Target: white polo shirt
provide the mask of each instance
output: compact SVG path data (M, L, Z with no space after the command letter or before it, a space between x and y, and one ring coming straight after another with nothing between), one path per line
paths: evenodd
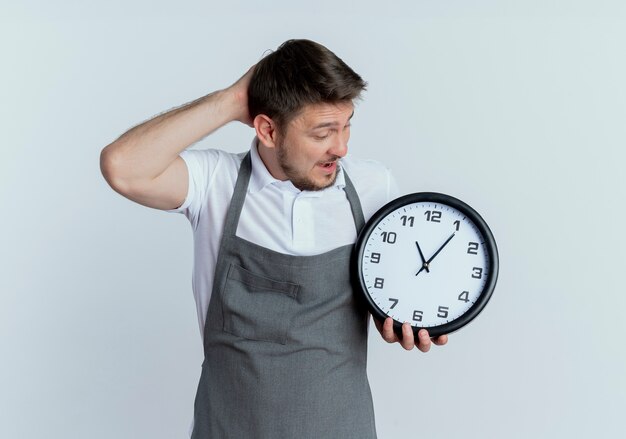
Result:
M236 235L251 242L276 251L292 255L311 255L326 252L340 246L354 243L357 235L351 209L343 188L345 184L343 169L347 172L359 196L366 222L381 206L398 196L397 184L390 171L378 161L357 159L347 156L341 159L337 178L334 185L319 191L300 191L289 181L279 181L271 175L260 158L257 148L257 136L251 142L251 176ZM182 213L189 219L194 235L194 262L192 276L192 288L196 304L200 333L203 341L205 319L212 291L215 267L226 214L233 192L241 162L247 152L236 154L214 149L193 150L188 148L180 153L189 171L189 189L185 200L181 206L166 212Z

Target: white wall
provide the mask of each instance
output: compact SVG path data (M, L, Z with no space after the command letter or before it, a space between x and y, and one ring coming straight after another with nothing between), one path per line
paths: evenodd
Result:
M94 5L75 1L45 2L41 0L2 5L0 15L0 122L3 134L0 151L0 438L186 438L203 354L191 290L192 234L186 218L137 205L111 191L99 171L100 150L132 126L235 81L268 50L291 38L311 38L329 47L369 82L369 89L353 118L351 154L381 159L393 169L405 192L440 191L461 198L478 210L492 228L500 250L500 277L491 303L475 321L427 354L384 343L375 331L370 341L369 372L376 408L379 437L478 438L618 437L626 398L626 349L623 342L625 219L624 145L626 141L626 62L624 56L626 6L621 1L477 1L313 2L212 2L109 1ZM241 124L230 124L193 147L243 151L249 144L253 130Z

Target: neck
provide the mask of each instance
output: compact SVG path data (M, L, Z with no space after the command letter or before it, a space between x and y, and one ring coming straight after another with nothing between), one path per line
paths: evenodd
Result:
M257 141L257 149L260 157L263 163L271 175L275 178L283 181L289 179L282 170L281 166L279 165L275 147L268 147L258 140Z

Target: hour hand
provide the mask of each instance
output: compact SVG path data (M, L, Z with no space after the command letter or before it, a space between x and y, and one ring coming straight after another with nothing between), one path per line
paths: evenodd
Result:
M421 258L422 264L422 269L424 269L425 268L427 272L429 272L429 268L428 264L427 264L422 251L417 241L415 241L415 243L419 252ZM419 275L419 272L418 273Z

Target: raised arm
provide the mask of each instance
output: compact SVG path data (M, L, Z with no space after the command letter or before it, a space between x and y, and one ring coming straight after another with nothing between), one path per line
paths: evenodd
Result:
M103 149L100 156L100 168L105 179L114 190L129 199L145 206L166 210L177 208L183 203L188 191L188 173L186 165L178 154L188 147L231 121L239 121L253 127L248 110L247 95L248 86L254 67L253 65L240 79L228 88L216 91L156 117L129 130Z

